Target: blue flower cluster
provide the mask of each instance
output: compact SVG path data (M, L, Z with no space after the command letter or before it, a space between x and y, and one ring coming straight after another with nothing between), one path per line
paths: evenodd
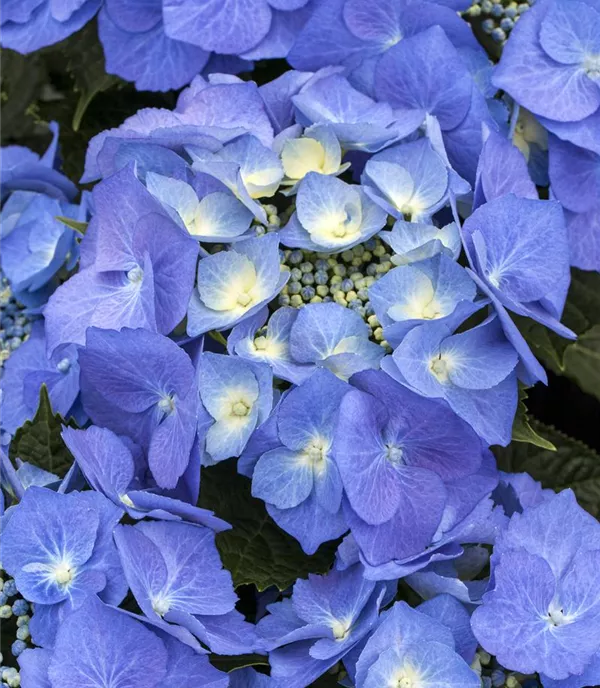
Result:
M98 18L109 70L124 70L144 88L187 84L173 110L147 108L90 140L82 181L96 184L76 202L77 188L55 168L57 134L42 158L24 148L3 148L2 271L33 322L30 337L9 356L0 384L5 402L0 427L9 437L34 416L43 384L55 411L75 421L60 434L74 461L64 477L1 453L3 568L24 601L0 612L27 619L16 650L24 688L306 687L329 671L355 688L470 688L502 686L508 670L543 688L581 688L600 684L600 524L578 505L570 489L554 495L525 474L501 474L489 447L509 445L521 387L547 381L545 372L516 326L514 316L529 319L568 339L576 337L561 321L572 266L600 270L600 3L596 0L541 0L518 21L499 65L493 66L458 12L466 2L391 0L225 0L106 0ZM336 556L328 573L299 578L289 590L256 592L256 614L243 614L231 573L223 567L217 537L232 526L199 504L202 474L232 460L271 519L310 555L335 540ZM57 40L94 14L100 2L6 2L2 39L25 51L35 47L27 37ZM222 71L201 76L212 52L252 60L286 53L293 68L262 86ZM270 675L248 668L225 674L208 657L251 654L269 659ZM505 668L483 677L478 644Z

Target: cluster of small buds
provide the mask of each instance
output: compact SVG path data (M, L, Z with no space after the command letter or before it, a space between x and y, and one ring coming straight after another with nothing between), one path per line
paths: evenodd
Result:
M483 649L479 648L471 665L472 669L480 675L482 684L482 688L541 688L541 683L535 676L527 675L508 671L498 664L495 658Z
M0 366L3 367L4 363L9 357L12 351L19 347L23 341L27 339L31 331L31 323L24 313L24 307L16 301L13 295L9 284L5 276L1 274L0 279Z
M32 611L31 604L20 595L16 587L14 579L6 577L5 571L0 571L0 624L2 625L3 637L12 636L16 638L10 646L10 653L15 660L26 648L31 647L29 624ZM12 666L3 665L4 658L0 656L0 672L1 688L15 688L20 686L20 676L18 670Z
M386 348L383 332L370 304L368 290L375 281L393 267L389 250L380 239L374 238L353 248L335 255L298 249L286 249L281 251L282 264L290 270L290 280L279 295L279 306L300 307L308 303L334 302L353 310L365 320L372 330L372 338Z
M472 4L464 14L465 18L480 21L483 32L491 37L496 43L503 44L506 40L519 18L523 14L534 4L536 0L523 0L519 2L512 0L473 0Z

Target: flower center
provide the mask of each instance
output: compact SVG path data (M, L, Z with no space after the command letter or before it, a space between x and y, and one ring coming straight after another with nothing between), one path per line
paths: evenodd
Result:
M250 411L250 406L245 402L240 400L232 404L231 411L232 415L239 417L243 417L247 416Z
M445 359L439 358L434 358L430 363L429 367L432 374L441 382L446 382L448 379L448 365Z
M160 399L158 403L158 407L164 414L168 414L172 413L175 409L175 401L173 396L169 395L165 395Z
M395 465L403 463L403 450L401 447L393 445L386 445L386 457L389 462Z
M586 73L589 78L593 80L600 80L600 54L595 55L591 55L586 58L583 66Z
M170 603L167 597L161 596L152 599L152 608L159 616L163 617L170 609Z
M335 619L331 625L332 630L335 640L342 641L346 639L350 633L352 623L351 619L339 620Z
M73 570L68 562L63 561L56 566L54 570L54 577L56 582L60 585L68 585L72 581L73 577Z
M57 365L56 367L58 371L64 374L66 374L69 370L71 366L71 361L67 358L63 358Z
M132 283L139 283L143 280L144 273L142 267L136 266L132 268L127 272L127 279Z

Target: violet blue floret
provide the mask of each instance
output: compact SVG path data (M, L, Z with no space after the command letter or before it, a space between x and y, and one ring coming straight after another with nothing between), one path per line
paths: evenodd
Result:
M164 488L174 488L188 466L196 434L198 407L198 393L193 365L187 354L170 339L142 329L104 330L88 328L85 344L79 354L83 406L94 423L129 437L147 451L150 470L158 485Z
M103 496L94 492L77 492L61 494L48 489L32 486L27 489L21 501L11 512L11 516L3 530L3 567L14 577L18 590L29 600L35 603L35 613L31 623L31 632L37 644L50 647L61 621L82 604L86 598L97 594L109 604L119 604L125 596L127 588L112 536L113 529L123 513Z
M597 521L579 506L571 490L565 490L539 504L513 515L507 529L497 541L492 560L492 578L489 591L483 598L483 603L474 613L472 620L473 630L479 642L508 668L529 673L538 670L546 686L546 678L554 681L569 680L565 685L593 685L600 680L597 658L600 648L600 595L596 584L600 555L600 527ZM590 671L582 684L578 679L589 667ZM511 641L516 637L522 638L518 644Z
M348 528L341 510L343 487L332 449L336 428L336 419L341 400L351 388L326 369L317 369L308 379L288 393L274 412L277 433L256 463L252 477L252 494L264 501L270 514L280 527L294 536L308 554L314 553L322 542L340 537Z

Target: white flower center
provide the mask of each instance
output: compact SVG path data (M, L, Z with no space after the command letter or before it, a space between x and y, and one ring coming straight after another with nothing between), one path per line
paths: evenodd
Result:
M160 399L158 403L158 407L164 414L168 414L172 413L175 409L175 401L173 396L169 395L165 395Z
M429 369L432 374L441 382L447 382L449 377L448 372L448 364L446 360L441 358L434 358L430 363Z
M386 445L386 457L389 462L395 465L403 463L403 450L401 447L393 445Z
M231 414L237 417L244 417L248 415L251 408L244 400L240 400L233 403L231 407Z
M62 561L55 567L53 573L55 581L60 585L64 586L69 584L73 579L74 571L68 561Z
M132 268L127 272L127 279L132 283L139 283L143 280L144 273L142 267L136 266Z
M342 620L334 619L331 625L332 630L334 637L337 641L342 641L346 639L351 631L352 621L351 619L344 619Z

